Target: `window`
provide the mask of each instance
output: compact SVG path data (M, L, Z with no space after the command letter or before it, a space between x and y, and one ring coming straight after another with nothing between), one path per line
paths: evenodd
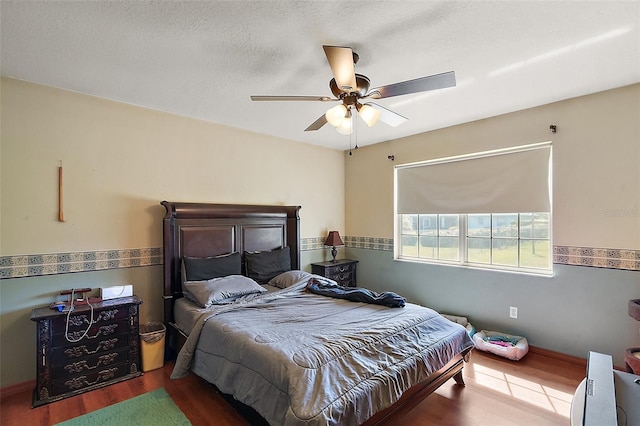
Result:
M485 268L548 274L552 269L552 262L550 182L551 143L541 143L503 150L447 158L420 163L396 166L396 238L395 257L407 260L463 265Z
M400 258L409 259L420 259L473 266L485 267L491 265L493 269L504 269L542 272L551 270L550 217L549 213L513 213L513 214L425 215L406 214L401 216L402 225L400 251Z

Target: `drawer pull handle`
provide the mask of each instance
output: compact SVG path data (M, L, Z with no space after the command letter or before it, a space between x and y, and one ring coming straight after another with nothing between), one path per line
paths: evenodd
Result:
M105 351L111 349L115 346L119 339L115 338L113 339L105 340L99 342L95 350L91 351L87 349L85 345L74 347L67 349L64 352L67 356L71 358L94 354L100 351Z
M86 360L84 360L65 365L64 369L70 373L78 373L84 370L93 370L97 368L102 365L108 365L114 362L117 357L118 353L111 353L99 357L97 363L93 367L89 366Z
M114 309L110 310L101 311L98 316L94 321L94 323L101 321L106 321L114 319L119 310ZM76 315L69 318L70 325L77 326L83 325L89 323L89 320L86 315Z
M113 369L104 370L100 371L95 381L91 382L88 381L86 376L82 376L74 378L69 380L64 383L67 387L73 390L80 389L88 386L93 385L101 381L105 381L113 378L118 370L118 368L111 368Z
M118 326L118 324L110 324L112 325L100 326L96 334L92 336L86 336L87 339L94 339L102 335L108 335L113 334ZM80 340L84 333L85 332L79 331L75 332L72 332L68 334L69 339L74 340Z

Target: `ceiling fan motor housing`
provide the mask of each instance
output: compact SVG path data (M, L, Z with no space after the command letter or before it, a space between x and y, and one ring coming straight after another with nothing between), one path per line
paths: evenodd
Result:
M336 98L342 99L347 96L354 93L357 94L358 98L362 97L366 95L369 89L370 85L370 79L363 75L355 73L357 87L353 90L346 92L339 88L334 78L331 79L329 85L331 91Z

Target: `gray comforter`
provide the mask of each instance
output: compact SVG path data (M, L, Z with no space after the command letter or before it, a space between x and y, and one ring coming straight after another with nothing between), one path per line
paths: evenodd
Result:
M404 391L442 367L456 354L474 345L464 328L444 318L431 309L408 303L402 309L330 298L305 291L305 281L284 290L263 295L232 305L219 306L201 315L178 357L172 378L184 377L191 370L238 400L253 407L272 425L357 425L397 401Z

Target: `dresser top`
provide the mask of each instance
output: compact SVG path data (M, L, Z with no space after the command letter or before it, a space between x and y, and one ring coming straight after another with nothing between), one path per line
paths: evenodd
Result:
M138 305L142 303L142 300L136 296L129 296L131 297L126 297L111 299L93 303L92 304L94 310L102 309L116 306L131 305ZM30 320L35 321L51 317L66 316L68 312L60 312L47 306L47 307L36 308L32 310L31 316ZM71 314L91 312L91 307L86 304L78 304L74 303L74 309Z
M346 259L336 259L335 262L333 261L320 262L312 263L312 265L316 265L326 267L337 266L341 265L357 263L359 262L358 260Z

